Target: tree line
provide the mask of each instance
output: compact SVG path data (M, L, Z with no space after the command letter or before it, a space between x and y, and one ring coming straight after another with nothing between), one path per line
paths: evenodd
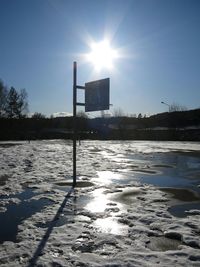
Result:
M28 96L26 90L24 89L17 90L12 85L9 89L7 86L6 87L1 79L0 82L0 118L23 118L27 117L28 111Z
M166 113L158 114L151 117L145 118L118 117L102 118L98 118L88 119L90 118L77 117L77 123L78 139L118 140L163 140L200 141L200 109L190 111ZM0 118L0 140L24 140L47 139L73 139L73 117L39 118L34 116L30 118L13 118L9 119L5 118Z
M169 112L160 113L148 117L139 113L137 117L136 114L132 116L125 115L121 109L117 109L113 115L114 116L107 116L102 112L102 117L90 119L84 112L77 113L77 126L78 134L80 139L120 139L124 140L128 139L137 140L196 140L200 141L200 109L190 110L185 110L177 104L173 104L173 110L169 105ZM30 118L28 115L28 97L25 89L18 90L13 87L8 88L0 79L0 140L15 140L13 139L23 140L55 138L64 138L69 139L73 138L73 117L55 117L46 118L43 114L36 112Z

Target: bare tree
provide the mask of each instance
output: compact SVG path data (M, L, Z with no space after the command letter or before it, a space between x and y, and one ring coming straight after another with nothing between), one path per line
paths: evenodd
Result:
M20 112L21 116L26 117L28 113L29 110L28 105L28 95L26 91L26 89L21 89L20 92Z
M8 118L12 118L16 117L16 113L18 100L19 97L17 92L14 87L11 87L8 93L7 97L6 108L5 107L6 113Z
M186 111L187 109L187 107L179 104L175 102L170 105L169 106L169 112L182 111Z
M77 113L77 117L83 118L87 119L88 117L88 116L84 111L80 111Z
M35 112L32 116L31 118L38 119L43 119L47 117L43 114L38 112Z
M124 112L123 111L121 108L115 108L113 112L113 116L116 117L123 117L124 116Z
M131 116L130 117L132 118L136 118L138 116L134 113L129 115Z
M0 117L5 117L6 113L5 111L7 98L8 91L6 87L4 86L3 81L0 80Z

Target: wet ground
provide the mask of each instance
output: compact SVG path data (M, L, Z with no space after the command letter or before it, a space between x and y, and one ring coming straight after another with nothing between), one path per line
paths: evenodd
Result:
M162 153L164 152L148 153L122 154L122 153L114 155L111 153L107 153L106 157L110 159L112 157L119 167L117 172L107 173L109 172L100 172L99 175L100 179L105 180L109 174L113 183L126 184L130 183L134 180L142 183L154 185L155 186L166 193L170 201L169 202L171 206L168 211L173 215L179 217L184 217L190 214L189 210L200 210L200 155L199 151L185 150L187 151L177 150L174 146L173 151ZM198 211L195 213L198 214Z
M78 201L78 206L83 208L89 212L96 213L108 213L110 217L100 217L93 221L90 216L82 214L78 217L76 215L76 220L85 221L91 220L94 227L106 233L119 234L127 234L128 229L124 225L122 228L117 218L121 215L124 209L137 202L138 197L143 198L143 190L140 186L136 187L130 185L136 182L143 184L149 184L155 186L160 190L165 192L170 206L168 210L173 216L180 217L185 217L192 214L200 214L200 156L198 151L179 151L174 148L173 151L145 153L141 151L133 151L129 148L120 151L111 147L111 150L100 148L92 148L89 153L103 156L105 160L115 164L115 168L112 167L108 170L103 170L97 171L97 175L88 179L78 181L77 188L92 188L93 192L88 195L86 194L73 199L73 204ZM45 198L44 194L38 198L39 193L33 188L25 188L23 192L15 194L1 195L0 200L4 202L5 212L0 212L0 220L1 224L0 231L0 242L7 240L18 242L17 238L18 226L25 220L53 203L53 199ZM55 226L59 227L75 220L74 215L78 213L72 209L61 214L57 221ZM67 180L63 179L53 183L52 189L68 192L71 185L70 175ZM34 169L33 162L29 159L25 159L24 173L31 173ZM177 247L178 243L161 238L156 241L159 247L161 243L166 245ZM10 176L4 173L0 175L0 186L5 186ZM36 226L40 228L48 228L52 221L39 223ZM12 147L12 144L3 144L1 148L6 149ZM153 238L148 246L152 248L156 246ZM16 164L10 163L10 168L16 168ZM29 184L29 179L25 182ZM92 164L97 164L98 167L99 162Z
M11 241L15 242L19 241L17 239L18 227L25 219L30 217L36 213L40 211L46 206L52 204L52 201L48 199L43 197L38 199L33 199L34 196L38 195L38 193L36 193L31 189L27 188L26 190L21 193L15 194L16 195L4 196L5 195L0 196L0 200L2 201L8 199L10 200L8 205L6 205L6 211L2 213L0 213L0 243L4 242L5 241ZM14 199L20 200L20 202L19 203L15 203L11 200Z

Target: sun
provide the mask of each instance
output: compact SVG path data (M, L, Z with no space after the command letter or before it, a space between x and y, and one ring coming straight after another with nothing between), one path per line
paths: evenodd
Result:
M91 43L90 48L91 46L91 52L86 55L86 59L94 65L96 71L100 71L103 69L113 69L114 65L114 61L118 56L117 50L113 49L111 46L109 41L108 40L104 40L98 43L95 42Z

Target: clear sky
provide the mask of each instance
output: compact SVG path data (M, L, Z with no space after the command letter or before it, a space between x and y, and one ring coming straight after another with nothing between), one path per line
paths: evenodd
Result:
M28 93L30 112L39 112L48 115L58 112L72 112L72 65L74 60L78 62L78 84L82 85L89 81L109 77L111 82L111 102L114 108L121 108L125 113L134 114L153 114L167 111L167 106L163 105L161 101L171 104L175 102L190 109L200 108L200 0L195 0L0 0L0 77L7 86L13 86L18 89L25 88ZM121 56L114 61L115 70L104 70L100 72L94 72L92 64L84 62L80 55L89 52L91 39L97 42L109 38L112 47L116 49Z

